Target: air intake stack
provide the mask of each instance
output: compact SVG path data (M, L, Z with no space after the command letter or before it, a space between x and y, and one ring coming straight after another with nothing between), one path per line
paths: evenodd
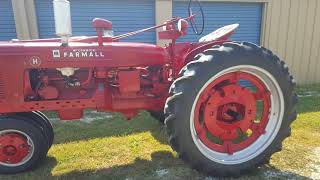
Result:
M66 45L68 44L68 40L72 35L71 19L70 6L70 2L67 0L54 0L53 3L54 11L55 27L56 35L60 37L61 37L62 45Z

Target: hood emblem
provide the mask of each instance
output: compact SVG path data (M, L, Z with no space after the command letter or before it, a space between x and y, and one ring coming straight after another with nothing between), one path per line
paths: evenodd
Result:
M29 64L32 66L37 67L41 65L41 59L37 56L32 56L29 60Z

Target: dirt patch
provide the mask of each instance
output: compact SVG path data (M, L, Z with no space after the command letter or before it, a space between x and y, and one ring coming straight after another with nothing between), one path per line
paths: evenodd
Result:
M159 178L160 176L160 178L165 176L169 174L169 170L167 169L159 169L161 170L156 170L156 173Z
M99 120L109 119L113 117L110 113L99 112L93 111L89 111L91 112L86 112L82 119L80 121L87 123L90 123L94 121Z
M92 123L93 121L100 120L111 119L113 117L111 113L100 112L92 111L87 111L86 113L85 111L83 118L80 119L81 122L88 123ZM52 121L58 121L61 119L54 117L49 119Z
M304 91L306 92L302 92L298 94L298 96L299 98L304 97L315 97L320 96L320 93L317 91Z

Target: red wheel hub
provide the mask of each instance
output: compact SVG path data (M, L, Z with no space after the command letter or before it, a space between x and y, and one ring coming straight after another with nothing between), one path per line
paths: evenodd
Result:
M195 117L194 122L197 134L200 140L208 147L212 150L223 153L233 154L233 153L244 149L249 146L263 134L265 133L265 128L268 122L268 116L270 105L270 94L262 81L253 75L242 72L234 72L226 74L210 83L201 94L195 108ZM255 91L249 88L244 87L239 84L239 80L245 80L250 82L255 87ZM257 120L257 101L261 101L263 104L263 108L261 118Z
M27 140L27 138L20 134L16 133L10 133L0 136L0 163L12 164L16 164L20 162L25 158L26 158L29 153L29 146Z

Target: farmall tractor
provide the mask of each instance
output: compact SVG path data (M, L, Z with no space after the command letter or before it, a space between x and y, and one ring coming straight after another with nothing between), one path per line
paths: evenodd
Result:
M92 23L98 36L86 37L71 37L70 3L65 0L54 0L54 9L56 33L61 38L32 40L15 40L0 43L0 173L16 173L32 169L45 157L53 142L54 134L48 118L39 111L56 111L61 120L72 120L82 118L84 109L90 109L102 112L120 112L128 118L132 118L141 110L147 110L164 122L169 138L169 143L182 159L201 172L219 176L238 176L268 162L271 156L282 148L282 141L290 135L290 125L296 118L295 107L297 100L294 90L295 81L288 71L288 66L269 50L248 42L232 42L228 40L239 24L230 25L217 30L201 38L199 42L187 42L179 43L175 40L186 34L190 24L196 34L200 34L204 27L204 17L200 2L193 0L189 3L189 17L175 17L157 26L116 36L112 32L112 22L97 18ZM172 40L165 48L153 44L120 42L127 37L153 30L163 28L158 33L159 39Z

